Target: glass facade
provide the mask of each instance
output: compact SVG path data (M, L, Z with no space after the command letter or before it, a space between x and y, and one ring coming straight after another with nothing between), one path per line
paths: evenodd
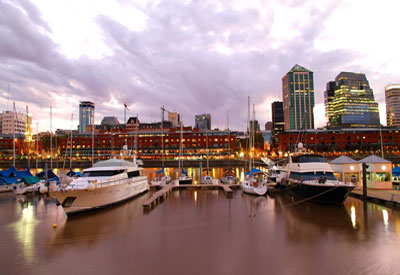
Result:
M314 99L314 93L313 72L310 71L296 64L282 79L283 89L283 101L284 111L285 131L305 129L314 129L314 122L313 109L315 104Z
M332 82L328 82L325 98L326 117L328 118L328 127L342 127L346 128L359 127L380 127L378 104L375 101L373 93L365 74L346 72L341 72L335 79L335 84L334 88Z
M196 115L195 118L195 128L197 128L200 130L211 130L211 115L209 114L202 114L200 115Z
M94 103L87 101L81 101L79 107L79 133L84 134L82 133L86 133L86 126L95 124L94 123L94 110L95 106Z
M400 84L390 84L392 85L388 85L385 89L386 110L387 120L387 125L390 126L400 126Z

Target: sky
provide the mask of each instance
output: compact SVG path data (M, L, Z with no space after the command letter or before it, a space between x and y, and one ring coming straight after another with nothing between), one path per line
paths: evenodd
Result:
M215 0L182 1L174 0L139 0L135 1L111 0L94 1L18 0L14 1L0 0L0 110L12 109L12 103L16 103L17 110L25 112L26 105L33 117L34 131L39 123L39 131L48 131L50 127L50 106L52 106L52 130L77 128L79 101L93 101L96 105L96 124L105 116L116 116L122 124L124 116L124 102L128 105L127 117L138 115L141 122L161 121L160 107L181 113L185 125L194 125L195 114L210 113L212 117L212 128L226 128L228 113L230 129L245 129L247 117L247 95L255 106L255 115L263 128L265 122L271 120L271 102L282 99L282 78L296 63L314 72L315 103L314 114L316 128L326 125L323 94L327 82L333 80L342 71L365 73L379 105L381 123L386 125L384 87L390 83L400 83L399 67L400 63L398 25L399 1L346 0L318 1L292 0L269 1Z

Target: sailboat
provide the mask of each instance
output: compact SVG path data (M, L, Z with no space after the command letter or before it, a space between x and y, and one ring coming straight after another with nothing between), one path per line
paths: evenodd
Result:
M266 175L258 169L254 168L254 157L252 154L249 158L249 170L246 174L245 180L241 184L243 191L248 194L259 195L265 195L267 192L267 182ZM254 145L254 138L255 133L254 124L254 115L255 117L254 104L253 107L253 122L250 126L250 97L248 97L248 105L249 139L249 155Z
M210 168L209 167L209 163L208 150L209 152L208 143L208 130L206 130L206 160L207 166L206 171L206 175L200 179L200 183L203 184L212 184L214 179L213 177L209 175Z
M167 183L171 181L171 177L170 176L165 174L164 159L164 140L163 138L164 134L163 130L164 118L164 107L162 107L161 110L162 115L161 122L161 133L162 153L162 168L158 171L156 173L156 177L151 180L151 185L154 186L158 186L162 187L166 185Z
M187 172L183 167L183 146L182 142L183 138L183 125L181 120L180 142L180 149L179 154L180 154L178 162L179 167L179 171L180 175L175 181L175 185L192 184L193 179L190 177L189 177Z
M227 118L228 136L229 152L228 154L229 168L225 169L225 176L221 179L221 183L226 184L238 184L236 183L240 180L235 176L234 168L232 168L231 163L230 154L231 156L230 139L229 118L229 114L227 111Z

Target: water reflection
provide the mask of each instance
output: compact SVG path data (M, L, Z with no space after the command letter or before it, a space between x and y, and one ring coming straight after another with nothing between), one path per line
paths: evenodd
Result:
M245 205L246 213L247 214L249 218L254 218L257 216L257 212L263 211L267 204L267 198L264 196L257 196L246 194L242 192L242 195L241 195Z

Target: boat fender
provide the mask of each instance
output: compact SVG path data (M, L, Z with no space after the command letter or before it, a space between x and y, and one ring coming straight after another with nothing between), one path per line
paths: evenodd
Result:
M43 194L47 193L48 189L47 187L43 186L44 187L39 187L39 191L42 195Z
M93 183L89 183L87 187L87 190L90 191L94 191L96 187L95 186Z

